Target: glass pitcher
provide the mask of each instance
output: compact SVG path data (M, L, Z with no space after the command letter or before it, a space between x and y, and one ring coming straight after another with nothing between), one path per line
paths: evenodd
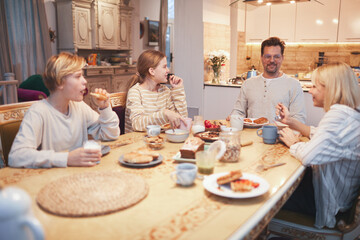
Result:
M226 151L224 155L220 160L220 161L225 162L237 162L240 160L241 144L241 132L239 131L224 131L220 133L219 140L221 140L225 142L226 146Z

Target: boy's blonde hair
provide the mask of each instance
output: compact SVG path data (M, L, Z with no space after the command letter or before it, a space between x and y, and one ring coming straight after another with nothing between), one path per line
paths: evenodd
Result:
M360 104L360 91L357 79L355 74L349 65L345 63L339 62L326 64L320 67L315 70L312 75L312 83L316 85L321 85L325 87L324 104L324 110L327 112L333 104L341 104L346 105L352 108L357 108Z
M44 77L44 84L49 90L51 92L55 91L57 87L62 85L65 77L76 72L80 70L85 66L86 62L84 58L67 52L63 52L59 54L50 57L47 63L43 77Z

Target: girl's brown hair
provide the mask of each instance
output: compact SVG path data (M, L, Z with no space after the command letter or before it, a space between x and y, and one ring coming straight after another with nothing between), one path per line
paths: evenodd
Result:
M345 63L339 62L326 64L320 67L315 70L312 75L312 83L315 85L321 84L325 89L324 104L324 110L327 112L333 104L341 104L346 105L352 108L357 108L360 104L360 91L355 73L353 71L350 66Z
M145 50L139 57L137 61L137 73L133 76L132 77L130 81L130 86L129 88L136 84L137 83L143 83L146 77L150 75L149 73L149 69L152 68L156 68L160 62L166 55L163 53L159 51L155 50Z
M46 65L44 74L43 75L45 85L49 90L51 92L55 91L57 87L62 85L65 77L76 72L80 70L85 66L86 62L84 58L78 56L71 53L65 52L60 53L60 54L50 57Z

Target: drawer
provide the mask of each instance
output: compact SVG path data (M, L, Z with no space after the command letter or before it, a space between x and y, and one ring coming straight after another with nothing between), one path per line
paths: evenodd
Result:
M105 75L112 75L114 72L112 68L99 68L97 69L86 69L86 76Z
M135 74L136 72L136 68L118 68L120 69L115 69L115 74Z

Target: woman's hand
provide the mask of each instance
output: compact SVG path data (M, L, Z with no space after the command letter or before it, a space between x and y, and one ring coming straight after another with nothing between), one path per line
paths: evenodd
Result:
M285 128L279 131L279 139L281 140L289 147L296 143L300 141L299 138L299 136L294 134L294 132L289 128Z
M183 79L180 78L174 75L172 75L171 77L170 75L169 81L172 87L175 88L182 87L183 85Z
M185 123L186 126L186 124L184 120L181 116L181 115L173 111L166 109L165 108L164 113L168 120L170 124L173 129L178 128L180 125L181 121Z
M77 148L69 153L67 163L68 166L81 167L88 167L97 165L97 162L101 160L101 150L91 149Z
M277 107L276 105L276 115L277 115L281 117L281 122L288 125L289 124L291 119L290 114L288 108L281 103L278 103Z
M97 88L96 88L94 92L95 93L102 94L100 95L106 96L106 99L104 100L94 97L93 96L95 104L101 109L105 109L106 108L110 105L110 101L109 99L110 95L109 94L105 89Z

